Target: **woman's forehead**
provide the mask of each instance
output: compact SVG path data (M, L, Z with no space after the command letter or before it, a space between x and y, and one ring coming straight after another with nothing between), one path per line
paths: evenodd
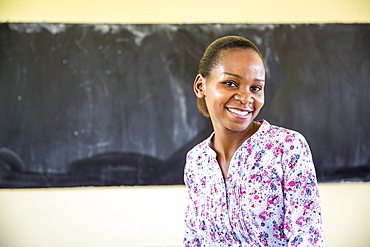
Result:
M230 49L225 49L220 51L218 55L218 60L226 58L232 56L241 56L256 57L260 58L262 61L262 59L258 53L258 52L254 50L251 48L247 49L239 48L234 48Z
M212 70L217 70L221 68L233 69L244 68L249 68L252 66L256 68L263 68L263 70L265 70L263 61L259 54L253 50L245 50L238 49L240 50L233 50L224 52L220 54L216 64L215 65Z

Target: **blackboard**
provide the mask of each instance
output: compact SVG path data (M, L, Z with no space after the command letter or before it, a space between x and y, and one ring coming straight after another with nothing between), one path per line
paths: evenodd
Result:
M4 23L0 26L0 188L15 188L87 186L152 185L183 184L182 178L186 151L212 133L211 122L197 111L192 85L197 69L198 62L206 46L216 38L226 35L240 35L248 38L257 44L264 55L267 66L266 104L258 117L274 124L299 131L307 138L313 154L319 182L358 181L370 181L370 24L296 24L292 25L207 24L168 25L164 24L138 25L96 24Z

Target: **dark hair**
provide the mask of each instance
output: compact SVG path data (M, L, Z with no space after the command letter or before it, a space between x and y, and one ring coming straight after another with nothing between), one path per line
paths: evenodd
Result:
M257 46L247 39L239 36L226 36L215 40L208 46L203 55L199 63L198 73L205 78L209 77L213 68L218 64L221 51L225 51L229 50L238 49L251 50L256 52L260 57L263 63L263 57ZM209 113L204 98L197 98L197 106L200 111L204 116L209 117Z

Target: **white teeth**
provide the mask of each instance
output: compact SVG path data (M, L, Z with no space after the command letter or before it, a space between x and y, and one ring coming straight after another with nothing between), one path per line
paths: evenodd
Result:
M236 114L245 116L249 114L249 111L241 111L236 109L230 108L228 108L228 110Z

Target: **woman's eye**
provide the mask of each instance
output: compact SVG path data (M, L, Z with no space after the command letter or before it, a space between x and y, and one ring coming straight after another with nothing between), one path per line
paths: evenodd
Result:
M237 87L237 84L235 82L229 81L224 82L225 85L232 87Z
M258 86L254 86L250 88L253 89L251 90L257 92L262 90L262 87Z

